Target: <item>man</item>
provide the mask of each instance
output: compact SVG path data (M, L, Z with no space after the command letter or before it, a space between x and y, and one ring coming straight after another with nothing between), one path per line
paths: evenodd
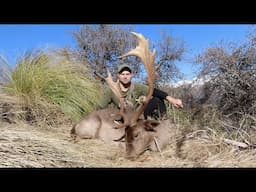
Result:
M118 83L123 94L125 99L125 104L135 108L139 105L138 101L141 96L145 96L147 94L148 86L143 84L137 83L132 83L132 81L131 80L133 76L131 67L125 64L123 64L119 66L117 75L118 81ZM165 100L172 104L176 107L179 108L183 108L182 100L174 98L170 96L166 93L156 88L155 88L153 93L152 98L149 102L144 112L144 116L146 120L149 116L155 119L161 118L166 115L166 107L164 101ZM114 96L110 89L108 89L106 93L105 93L100 105L103 109L104 108L108 106L108 104L114 103L117 107L118 106L118 102L116 98Z

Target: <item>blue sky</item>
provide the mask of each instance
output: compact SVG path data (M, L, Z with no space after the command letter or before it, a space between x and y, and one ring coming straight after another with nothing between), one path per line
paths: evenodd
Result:
M177 65L184 74L186 79L190 79L194 76L193 72L197 70L188 59L201 52L206 48L215 44L222 40L226 42L234 41L238 43L243 41L248 31L253 25L239 24L163 24L137 24L132 26L135 31L141 33L152 41L158 41L161 36L161 31L165 31L175 38L178 38L184 41L187 48L187 51L182 62L178 62ZM72 34L72 32L77 31L81 25L78 24L0 24L0 55L3 55L11 65L14 65L16 58L26 51L35 48L58 47L75 47L76 43Z

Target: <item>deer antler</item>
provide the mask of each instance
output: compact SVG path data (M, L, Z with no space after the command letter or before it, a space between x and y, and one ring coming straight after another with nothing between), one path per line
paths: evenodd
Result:
M138 44L135 49L133 49L127 53L119 57L120 58L126 57L127 56L134 55L140 58L144 65L148 75L147 74L149 88L148 91L146 98L142 105L137 109L135 114L134 115L132 121L131 119L132 124L136 122L140 115L142 114L146 107L153 93L154 88L154 84L156 77L156 70L154 65L155 55L155 51L151 52L150 52L148 44L148 39L145 39L143 35L138 33L132 32L133 35L135 35L138 41Z
M114 128L122 128L128 126L128 125L133 126L137 121L140 115L142 114L146 107L153 93L154 88L154 84L156 76L156 72L154 64L155 56L155 51L151 52L150 52L148 44L148 39L145 39L143 35L138 33L132 32L133 35L135 35L138 41L138 45L133 49L127 53L117 58L122 58L127 56L134 55L140 58L144 65L148 75L147 74L149 88L148 91L146 98L132 116L126 116L129 114L125 114L124 98L118 85L118 83L113 81L111 73L110 73L108 68L106 68L107 70L107 76L106 78L99 74L95 72L96 75L100 78L106 81L110 88L118 99L119 99L120 107L120 114L123 118L124 119L124 123L119 125Z
M124 102L124 98L117 82L113 81L112 75L111 74L108 68L106 66L107 76L108 77L105 77L100 74L96 72L94 72L96 76L98 76L101 80L105 80L116 97L119 101L120 104L120 115L125 119L124 116L125 116L124 112L125 112ZM124 127L128 124L127 120L124 124L119 125L116 127L114 128L120 128ZM118 116L119 114L115 114Z
M112 75L111 74L108 68L106 68L107 73L107 77L103 77L103 76L96 72L94 72L99 78L105 80L109 86L110 88L113 92L116 97L120 100L122 98L122 94L118 86L117 82L113 81Z
M161 66L164 62L165 61L161 61L155 66L155 70L158 71Z

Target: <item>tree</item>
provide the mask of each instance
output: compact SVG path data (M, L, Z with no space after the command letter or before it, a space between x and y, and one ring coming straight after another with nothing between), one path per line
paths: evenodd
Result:
M121 28L120 26L106 25L100 24L102 25L87 25L81 26L80 30L74 33L75 38L78 44L79 53L86 58L92 70L103 74L106 72L104 67L108 67L112 73L117 70L117 68L120 64L122 62L129 64L133 67L135 73L139 72L139 61L134 57L124 58L124 61L117 58L129 50L136 45L135 39L128 31L132 30L129 28Z
M228 46L220 45L206 49L203 53L198 55L196 58L196 62L201 65L200 76L211 76L211 90L210 88L211 93L216 99L216 104L219 110L225 115L227 115L233 119L239 121L245 114L250 115L256 115L256 100L255 102L256 94L256 82L255 84L256 76L256 33L249 33L247 40L243 44L239 45L232 43L226 44Z
M180 61L182 58L183 54L185 51L185 46L183 41L176 39L172 38L172 37L167 35L166 32L162 31L161 37L160 41L156 44L157 53L156 66L160 66L158 72L158 73L161 78L157 79L157 82L162 82L160 83L168 82L172 80L174 80L182 78L182 74L179 70L175 63L176 60Z
M81 26L80 30L74 33L75 38L78 44L78 50L81 55L87 59L90 66L93 71L97 71L102 74L106 73L104 67L108 67L113 74L122 61L130 65L131 65L137 78L143 79L143 75L141 65L140 61L135 57L128 57L121 60L117 58L131 49L135 47L137 43L136 40L130 32L134 30L130 26L110 25L101 24L99 25L87 25ZM161 82L166 82L180 77L180 73L177 67L174 62L176 60L180 60L182 55L185 51L183 43L178 41L171 37L163 33L161 40L154 45L148 36L150 46L154 48L155 46L157 52L156 65L161 65L161 66L158 72L161 77L156 81Z

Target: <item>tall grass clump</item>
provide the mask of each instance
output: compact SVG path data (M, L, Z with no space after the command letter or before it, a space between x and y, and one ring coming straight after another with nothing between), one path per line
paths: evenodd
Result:
M6 85L4 90L9 94L21 97L23 101L23 107L27 112L25 117L27 121L38 122L42 120L49 121L58 121L58 115L62 113L75 122L77 122L82 116L95 109L98 102L98 96L100 92L100 86L92 77L88 68L77 59L66 51L64 55L62 50L56 50L49 54L43 51L32 51L27 53L18 60L16 67L12 73L10 80Z

